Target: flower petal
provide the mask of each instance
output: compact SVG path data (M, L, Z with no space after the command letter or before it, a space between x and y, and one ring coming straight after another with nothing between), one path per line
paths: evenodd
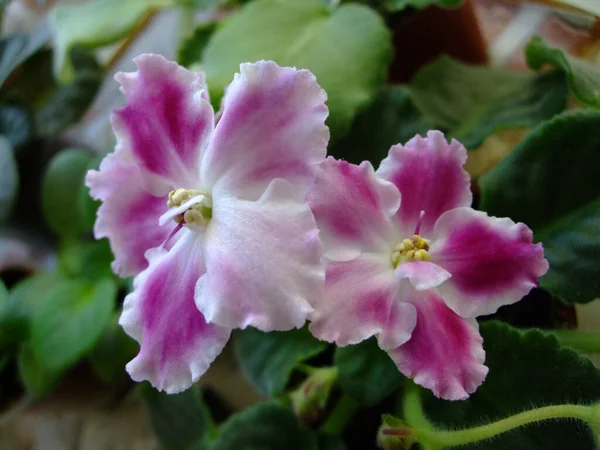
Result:
M392 229L389 219L397 210L400 203L400 194L394 185L376 177L371 163L365 162L358 166L329 157L319 167L316 178L307 195L307 200L312 209L320 229L320 237L325 247L325 255L336 260L349 260L358 257L362 251L375 251L386 248L392 250L386 243Z
M202 181L206 188L212 188L217 183L232 195L251 200L257 200L274 178L285 178L292 184L298 199L302 199L314 177L316 167L325 157L329 131L324 123L329 111L325 105L326 95L311 72L287 67L283 69L270 60L252 64L246 63L240 65L240 71L227 89L223 102L222 111L211 142L202 163Z
M468 208L457 208L442 215L435 227L434 234L436 238L429 252L431 260L452 274L450 280L440 287L440 291L449 307L465 318L494 313L500 306L515 303L537 285L537 278L543 275L548 269L548 264L544 257L542 244L532 244L532 231L523 223L515 223L507 218L503 219L488 217L485 213Z
M314 219L308 205L295 200L292 186L286 180L278 179L273 181L258 201L241 200L233 198L213 198L213 215L207 229L207 274L197 292L196 303L208 321L233 328L244 328L250 325L264 331L285 330L302 326L312 309L311 302L322 294L324 282L324 269L320 261L322 249Z
M86 177L86 184L89 188L92 197L103 202L97 213L97 219L94 226L94 232L97 239L108 237L115 259L111 266L115 272L124 277L137 274L148 266L145 253L148 249L159 246L163 242L174 227L172 223L159 227L158 218L167 211L167 196L154 196L147 192L142 185L142 176L139 168L134 164L123 160L116 154L108 154L101 163L99 171L91 170Z
M416 315L414 307L410 304L401 302L400 281L395 278L389 258L385 255L369 253L351 261L329 263L326 268L326 285L323 300L317 303L311 317L310 330L317 338L343 346L360 342L374 335L378 335L379 345L385 349L395 348L408 340L416 323Z
M418 384L431 390L438 397L449 400L463 400L473 393L486 377L488 369L483 363L485 359L485 353L482 346L483 340L478 331L476 321L470 321L460 317L446 306L444 302L434 290L422 292L413 291L410 301L417 310L417 323L409 341L389 353L401 372L412 379Z
M398 145L392 146L388 157L383 160L377 171L377 175L395 184L400 191L402 200L397 216L402 233L409 238L415 231L422 211L424 212L421 222L419 234L428 236L439 216L450 209L462 206L470 206L472 199L469 174L462 168L468 156L465 148L455 139L449 145L440 131L429 131L426 138L417 135L404 146Z
M395 274L398 279L408 278L412 286L417 290L424 290L433 288L438 286L451 277L451 274L439 266L433 263L422 261L416 261L414 262L407 262L399 264L395 270Z
M117 138L117 151L130 151L135 161L147 171L168 180L176 187L194 188L198 186L201 153L213 128L213 111L208 99L203 74L191 72L159 55L145 54L134 59L138 67L138 71L133 73L118 73L114 78L122 84L121 88L127 99L127 105L113 113L112 120L113 128Z
M150 266L134 279L134 291L126 297L119 322L130 336L139 342L141 346L139 353L126 367L133 380L138 381L148 380L153 386L168 393L176 393L187 389L202 376L224 347L230 336L230 329L207 323L194 304L194 292L196 283L205 270L202 251L203 243L199 235L184 228L181 232L182 236L170 251L158 250L151 251L149 256Z

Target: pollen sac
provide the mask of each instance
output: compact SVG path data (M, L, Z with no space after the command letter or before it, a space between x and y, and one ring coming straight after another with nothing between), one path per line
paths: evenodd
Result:
M395 249L391 257L394 268L396 268L400 263L415 261L431 261L430 256L428 252L429 248L429 242L418 235L414 235L411 239L404 239Z
M167 203L170 208L177 208L192 200L197 197L197 202L192 201L188 208L184 210L172 218L178 224L182 223L186 225L206 225L212 217L212 201L210 196L198 190L180 188L169 193Z

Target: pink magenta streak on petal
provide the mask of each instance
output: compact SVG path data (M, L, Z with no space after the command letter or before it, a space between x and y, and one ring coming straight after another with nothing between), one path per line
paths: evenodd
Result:
M148 249L159 246L173 227L173 223L160 227L157 220L167 209L166 196L155 197L144 190L139 168L132 163L121 160L117 154L110 154L103 160L99 171L89 171L85 181L93 197L102 201L94 229L96 238L108 237L115 257L112 267L115 272L122 276L135 275L147 267L147 262L144 255Z
M213 124L213 113L204 93L204 78L202 74L190 72L158 55L143 55L135 59L139 68L138 72L116 75L127 98L127 105L114 113L113 126L118 138L126 140L134 157L146 170L177 183L197 181L201 152L212 130Z
M321 238L325 246L325 254L334 259L351 259L357 257L361 251L379 250L391 253L392 247L387 241L392 229L389 219L396 211L400 202L399 192L392 184L377 178L370 163L365 162L358 166L329 157L319 167L316 178L307 196L307 200L319 225Z
M436 396L449 400L460 400L465 399L476 390L486 377L488 370L483 364L485 357L482 345L483 340L476 329L476 323L472 324L449 309L434 291L418 292L412 291L411 300L417 311L417 324L409 341L389 353L403 374L413 379L417 383L433 391Z
M443 214L434 230L438 239L430 251L432 260L451 273L452 277L442 291L445 298L449 305L462 315L468 316L493 313L499 306L516 302L537 284L537 278L546 272L548 265L543 256L542 244L532 244L532 232L527 226L521 223L516 224L509 219L500 219L488 217L485 213L475 211L468 208L460 208Z
M229 195L251 200L257 200L274 178L283 178L292 184L299 199L303 199L316 171L316 165L324 159L329 135L328 129L324 124L328 111L325 105L326 95L309 71L290 68L281 68L271 61L263 61L253 64L242 64L231 85L227 88L223 102L223 108L211 142L202 163L202 182L210 189L218 183L221 190Z
M463 168L467 155L465 148L454 139L449 145L440 131L430 131L425 139L418 135L404 146L398 145L391 148L389 156L381 162L377 175L395 184L400 191L402 200L397 216L402 232L410 236L414 231L419 221L420 213L424 212L420 229L420 234L426 236L431 232L438 217L446 211L461 206L471 205L470 178Z
M340 346L355 344L374 335L378 336L379 344L383 349L394 348L407 340L416 322L416 314L413 306L400 300L399 282L395 277L389 260L386 256L375 254L364 254L355 260L340 262L331 262L327 264L325 293L322 300L315 304L315 310L310 317L311 323L310 330L317 338L335 343Z
M134 381L148 380L157 388L168 393L175 393L186 389L203 374L222 349L229 337L229 329L207 324L203 316L196 308L194 302L195 285L204 272L204 265L202 253L202 240L198 234L182 229L183 235L169 252L162 250L153 250L149 256L150 266L135 279L133 292L127 296L120 322L127 333L140 342L141 346L139 355L126 366Z

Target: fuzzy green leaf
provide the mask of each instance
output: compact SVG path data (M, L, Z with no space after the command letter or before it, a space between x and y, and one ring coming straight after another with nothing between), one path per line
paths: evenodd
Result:
M331 10L320 0L257 0L247 4L216 31L204 51L201 64L207 75L207 80L213 102L218 105L226 86L231 82L241 63L246 61L273 60L282 66L291 66L312 71L321 87L327 92L330 115L328 121L333 136L340 136L345 132L358 109L368 103L379 87L383 84L391 57L390 35L380 16L366 6L351 3L342 5Z
M392 393L402 382L403 377L387 353L379 348L374 337L358 344L344 347L337 347L335 355L335 364L338 369L340 386L344 392L365 406L373 406Z
M481 145L486 137L501 130L515 128L531 128L565 110L567 99L567 86L564 75L558 71L538 75L500 69L463 64L448 57L442 57L420 70L409 85L411 99L427 120L439 128L448 130L449 134L463 143L467 149L475 149Z
M268 396L273 396L282 392L286 386L291 373L298 364L322 352L328 346L325 342L316 340L306 329L297 329L285 332L275 332L265 333L253 328L248 328L235 334L235 344L236 354L245 374L261 393Z
M598 166L600 162L600 111L585 110L565 113L531 131L512 153L481 179L482 197L481 207L492 215L500 217L509 217L516 221L524 222L533 229L535 239L543 243L546 257L551 265L548 273L539 280L541 285L568 302L588 302L600 296L600 184L598 180Z
M568 403L580 404L600 401L600 371L587 359L568 349L560 348L556 339L537 330L522 332L500 322L491 322L480 326L486 352L486 364L490 369L488 376L481 387L467 401L453 402L440 400L427 393L424 407L428 415L438 426L453 429L487 423L536 407ZM461 447L465 450L545 450L590 449L596 448L592 431L584 422L570 420L552 420L519 428L491 440Z
M525 50L527 63L532 69L537 70L548 64L561 69L567 76L570 89L575 98L586 106L596 108L600 108L600 68L589 63L568 55L560 49L549 47L538 35L530 41Z

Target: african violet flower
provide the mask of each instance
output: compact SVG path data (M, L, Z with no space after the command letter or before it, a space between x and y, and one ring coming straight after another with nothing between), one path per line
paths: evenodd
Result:
M148 380L156 387L171 393L186 389L203 374L225 345L233 328L251 325L265 331L284 330L302 326L324 284L324 270L320 262L321 247L314 219L304 199L319 162L324 160L329 133L324 123L327 115L326 95L309 71L278 67L274 62L243 63L224 96L221 112L216 123L202 74L191 72L154 54L137 57L138 72L117 74L128 104L113 114L112 123L117 139L116 151L104 158L99 171L91 171L86 180L93 196L102 201L95 227L96 238L108 237L115 256L113 268L121 276L136 275L133 292L126 297L120 322L126 332L141 344L140 354L126 366L133 380Z
M464 399L482 383L488 370L483 364L485 355L475 316L494 313L499 306L514 303L536 286L538 277L544 274L548 267L541 244L532 244L532 231L524 224L492 217L471 208L470 178L462 167L467 157L465 148L454 139L449 145L441 132L431 130L425 138L417 136L404 146L395 145L377 171L367 162L357 166L330 158L324 161L308 196L325 245L326 271L325 299L315 307L310 328L315 336L342 346L357 343L376 334L380 347L388 352L401 372L444 399Z

